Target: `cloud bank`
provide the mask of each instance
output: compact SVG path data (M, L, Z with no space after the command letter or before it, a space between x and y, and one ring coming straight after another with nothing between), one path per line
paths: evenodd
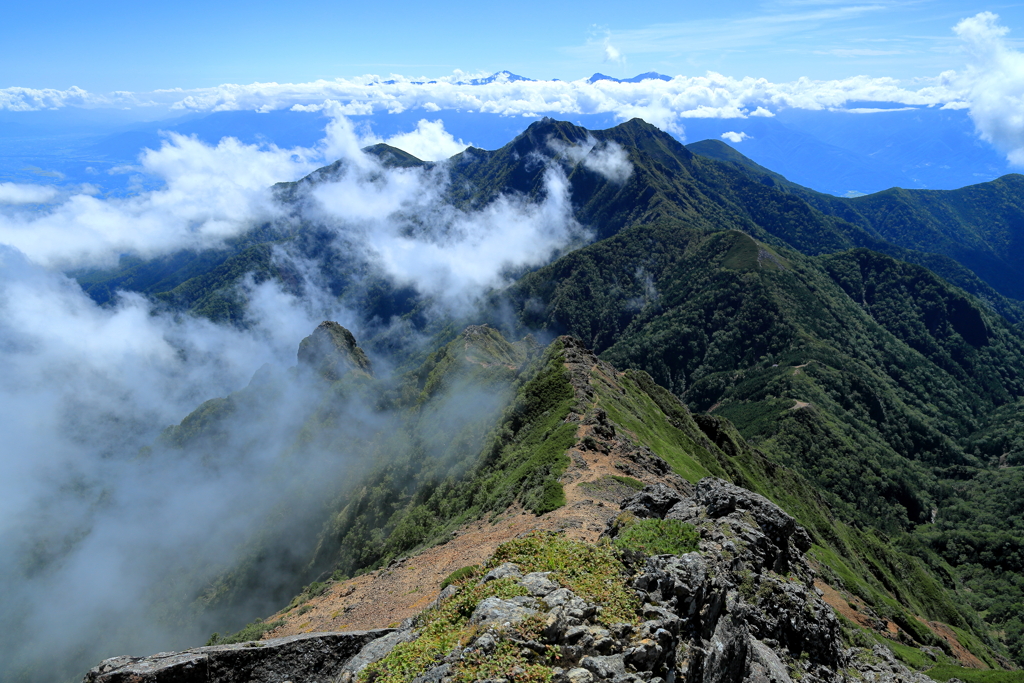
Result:
M21 204L38 204L47 202L57 197L59 191L54 187L31 184L20 184L8 182L0 182L0 204L16 205Z
M119 199L103 198L77 192L41 212L4 212L0 207L0 243L18 249L32 261L50 267L114 266L120 253L133 253L147 258L178 249L200 249L216 246L261 220L271 220L280 213L272 202L268 188L280 179L290 179L315 169L334 141L325 138L322 150L288 149L243 144L231 137L212 147L194 138L171 133L158 150L143 150L137 166L120 170L145 176L162 184L162 188ZM55 188L7 183L0 187L0 200L47 201L57 197Z
M64 90L15 87L0 90L0 110L25 111L71 107L161 108L177 111L213 112L239 110L270 112L275 110L326 111L348 116L423 111L426 116L444 110L532 117L546 115L568 119L578 115L610 115L622 120L637 117L682 136L687 118L741 118L772 115L781 109L880 111L857 103L872 102L916 107L969 108L981 137L1006 153L1012 163L1024 165L1024 122L1020 113L1024 87L1024 54L1006 44L1007 28L1000 25L997 14L983 12L957 23L954 29L969 60L963 71L946 71L933 77L902 81L894 78L861 76L832 80L801 79L776 83L763 78L736 78L710 71L702 76L677 75L667 81L653 78L638 82L530 80L502 72L489 77L457 71L449 76L429 79L392 75L384 77L374 75L299 83L225 84L210 88L161 90L143 93L119 92L104 94L91 93L75 87ZM409 143L425 158L442 158L464 142L443 137L425 117ZM604 39L605 58L622 62L622 51Z
M345 478L346 452L303 453L303 468L282 468L280 458L318 396L299 385L283 394L273 420L253 421L241 415L227 445L213 463L203 452L143 455L165 426L177 423L205 400L241 390L262 365L293 367L297 343L325 318L339 321L364 341L370 324L347 304L359 291L341 298L326 280L340 259L353 266L348 283L358 291L361 276L378 275L433 299L421 313L470 311L486 288L504 283L511 272L542 262L588 233L573 220L565 171L555 158L539 158L546 165L543 197L503 196L474 211L449 206L447 167L393 168L360 149L365 143L348 120L335 115L320 142L308 149L243 144L229 137L212 146L181 135L168 135L159 149L145 150L130 172L160 185L125 199L9 182L0 186L0 386L0 433L5 434L0 466L0 618L13 633L0 646L0 679L19 666L36 667L40 679L72 678L81 671L55 673L45 667L76 651L95 658L114 655L110 643L143 651L196 645L194 633L153 623L161 603L184 605L235 561L255 519L275 505L287 506L289 521L313 513ZM244 327L218 324L165 309L139 294L117 293L108 305L99 306L59 269L115 263L121 254L152 256L216 246L257 226L288 230L301 223L317 236L316 250L288 244L273 249L273 267L288 273L287 282L244 278L232 287L246 303ZM422 121L414 132L389 140L427 158L463 146L437 122ZM274 201L273 182L294 180L337 158L334 174L317 184L300 184L290 205ZM353 404L338 422L356 431L378 418ZM455 413L464 416L497 407L494 395L473 397ZM615 150L592 150L615 173ZM387 368L389 359L376 357L376 368ZM96 645L98 632L111 640Z
M1024 54L1009 47L1005 39L1010 30L999 24L998 15L987 11L957 23L954 30L963 41L971 62L962 79L971 116L981 137L1006 154L1009 162L1024 167Z
M473 84L467 74L456 71L456 75L429 80L393 75L387 78L371 76L290 84L268 83L226 84L212 88L95 95L79 91L60 95L55 91L33 91L23 88L1 91L0 107L21 110L69 106L159 106L184 111L266 111L281 110L320 111L329 100L345 115L365 115L423 110L427 115L442 110L489 113L510 116L538 116L569 117L586 114L611 114L623 120L638 116L666 130L678 129L685 118L704 117L738 118L770 115L779 108L826 109L843 107L852 100L900 103L910 106L934 106L960 101L964 93L951 72L908 84L891 78L856 77L826 81L805 79L777 84L762 78L735 78L712 72L702 76L678 76L666 81L651 79L638 82L516 80L501 76Z

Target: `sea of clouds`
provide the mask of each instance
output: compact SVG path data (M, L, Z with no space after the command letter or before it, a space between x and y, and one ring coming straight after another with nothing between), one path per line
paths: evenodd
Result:
M969 110L981 137L1001 150L1013 164L1024 164L1024 122L1019 105L1024 94L1024 56L1007 43L1008 30L993 12L981 12L954 25L967 61L965 68L911 81L863 76L832 80L800 79L782 84L755 77L736 78L712 72L699 76L677 75L669 80L650 79L635 83L582 79L573 81L517 79L503 72L490 79L458 71L448 76L428 79L393 75L294 83L223 84L217 87L100 94L74 87L63 90L14 87L0 90L0 109L24 111L70 107L151 107L185 111L271 111L285 109L316 111L328 107L348 116L421 110L425 113L452 110L532 117L543 115L566 117L582 114L610 114L623 120L638 116L670 132L681 133L688 118L738 118L769 116L784 108L817 110L844 109L851 103L868 102Z

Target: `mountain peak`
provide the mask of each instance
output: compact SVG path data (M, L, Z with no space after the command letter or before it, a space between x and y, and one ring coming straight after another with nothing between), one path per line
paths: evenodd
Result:
M536 79L533 79L515 74L507 70L501 70L489 76L480 78L471 79L467 81L460 81L459 84L478 85L484 85L496 82L516 82L520 81L527 82L532 82Z
M353 370L372 377L372 368L370 360L359 346L351 332L336 322L324 321L312 333L301 341L297 354L299 365L310 369L329 381L336 381Z
M375 157L387 168L406 168L428 166L432 166L431 162L422 160L415 156L403 150L384 143L378 143L361 149L365 154Z
M640 74L631 78L623 79L616 78L597 72L586 81L592 84L599 81L609 81L619 83L639 83L646 80L651 80L672 81L671 77L651 71Z

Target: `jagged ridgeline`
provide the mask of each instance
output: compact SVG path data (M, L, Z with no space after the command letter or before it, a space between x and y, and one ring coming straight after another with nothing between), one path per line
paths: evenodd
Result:
M955 191L894 190L854 199L833 197L802 188L761 167L718 140L686 146L638 118L607 130L591 131L569 123L545 119L535 123L509 144L495 152L472 148L452 157L443 168L449 176L445 200L460 208L479 208L501 195L544 196L546 165L553 161L564 166L575 218L602 240L628 227L663 220L701 231L740 230L775 246L788 246L809 254L831 253L861 247L925 266L983 301L1014 322L1022 320L1020 273L1024 241L1023 176L1012 174L992 182ZM355 254L362 253L304 211L307 194L345 171L347 162L339 161L295 182L274 186L286 216L230 240L226 248L183 252L147 261L126 254L117 269L73 273L85 290L100 303L108 301L119 288L146 293L170 305L215 319L245 322L245 298L236 287L247 275L257 282L274 279L291 288L301 280L292 265L273 257L274 249L284 246L319 263L322 278L334 294L351 298L355 309L369 320L414 312L419 302L415 290L406 284L395 284ZM628 160L628 176L598 173L577 152L583 146L598 154L613 148L621 149ZM436 171L443 167L382 144L365 149L386 166Z
M636 491L612 492L602 468L611 465L623 482L662 484L656 497L637 497L636 515L660 517L697 487L721 514L732 514L733 531L710 524L705 541L741 591L724 603L727 591L709 571L706 600L742 650L752 623L741 605L779 599L808 623L790 629L770 608L763 618L788 639L775 656L759 640L751 646L769 667L780 658L797 661L804 650L837 671L848 658L870 656L843 654L842 646L870 647L883 641L911 666L966 663L1004 665L974 613L940 582L925 563L900 551L876 532L856 529L835 518L806 479L750 447L724 417L691 415L685 405L641 370L617 371L572 337L561 337L543 350L529 339L511 345L494 328L472 326L432 353L421 367L388 389L373 410L393 413L393 419L358 446L340 440L352 436L328 416L344 415L352 395L374 386L364 357L345 329L327 321L300 345L300 364L286 381L319 383L318 401L299 429L299 446L281 461L289 466L319 445L336 453L362 452L332 484L337 494L316 508L323 524L302 523L318 530L299 557L292 526L268 527L253 544L252 560L231 568L200 598L209 610L230 607L234 617L249 607L248 594L268 595L267 560L287 546L295 553L291 587L318 577L289 607L267 622L255 623L229 642L308 621L309 603L354 572L375 568L450 538L451 532L472 520L524 507L542 520L560 519L557 528L576 529L581 519L611 524L638 575L631 580L653 592L661 565L643 570L644 552L683 552L688 549L647 545L667 539L633 534L633 521L593 499L624 500ZM786 552L743 538L765 538L784 547L790 534L814 567L835 608L858 606L855 617L817 623L822 601L810 591L811 573L799 570L801 585L792 585ZM757 504L766 521L749 517L726 484L707 477L725 479L769 497L791 513L805 530L795 531L788 516ZM480 400L472 391L483 386L503 400L477 419L445 428L436 423L446 414ZM519 552L506 547L503 557L520 562L553 562L554 552L595 553L592 562L619 562L572 544L544 551L533 560L528 542ZM192 445L208 437L223 445L227 417L207 413L202 426L189 432ZM387 680L405 680L432 660L431 649L412 667L399 661ZM608 611L601 628L633 622L628 591L620 614ZM705 661L693 654L692 666L721 672L714 656ZM295 521L292 510L276 509L269 516ZM694 508L686 519L702 524L706 514ZM421 637L422 647L434 647L429 625ZM648 646L650 658L667 656L664 647ZM755 554L757 562L737 560L732 552ZM605 578L591 600L612 590ZM688 647L702 648L699 628ZM429 448L430 439L444 439L445 448ZM289 587L284 581L276 587L279 596ZM531 675L547 676L533 666ZM627 640L631 630L615 637Z
M546 514L574 496L574 456L604 446L642 481L662 462L685 481L715 475L765 495L806 525L815 543L809 555L859 611L850 632L889 630L896 653L918 667L926 665L916 646L934 644L949 655L962 645L992 667L1024 658L1024 441L1024 333L1020 271L1024 228L1021 175L952 192L890 191L853 199L830 197L796 185L714 140L686 146L638 119L601 132L545 119L496 152L469 148L443 165L429 164L382 144L368 150L386 165L448 174L445 201L467 210L484 207L502 194L543 198L545 170L556 164L565 172L574 217L595 235L595 243L568 253L488 297L490 327L470 327L428 317L430 302L409 286L395 282L303 211L308 193L345 170L343 161L275 189L288 218L253 230L220 249L143 261L126 257L116 271L75 274L92 297L104 302L117 287L136 290L198 315L246 324L245 278L276 281L298 293L300 278L277 254L281 248L315 263L327 288L381 334L360 341L370 351L397 350L404 375L376 377L350 334L328 324L306 340L297 370L263 368L245 391L204 404L153 449L178 449L214 468L221 458L278 457L273 485L289 493L253 503L263 526L239 565L217 567L202 579L206 589L190 603L215 620L191 619L221 633L274 610L303 584L376 567L446 538L465 521L501 513L509 504ZM416 356L391 332L411 329L437 334L435 346ZM628 163L615 173L599 173L584 159L619 149ZM545 350L522 338L527 332L564 337Z

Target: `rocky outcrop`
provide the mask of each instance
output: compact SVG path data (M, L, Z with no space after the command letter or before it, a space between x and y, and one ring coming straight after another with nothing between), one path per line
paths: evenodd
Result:
M478 580L473 591L491 584L505 587L504 597L494 595L456 607L469 617L467 635L456 648L431 660L424 670L406 672L413 683L452 683L464 664L518 651L507 678L493 679L490 683L513 683L533 661L549 667L553 683L850 683L929 683L929 679L904 667L887 648L845 648L839 621L813 585L815 573L804 556L812 541L792 517L763 497L719 479L706 478L684 493L662 485L649 486L622 503L622 513L610 522L605 535L613 539L641 519L677 520L693 525L699 533L699 550L678 555L647 556L625 550L626 574L621 579L638 600L636 618L629 623L611 623L602 617L606 606L587 600L560 584L554 572L525 572L511 561L493 567ZM315 681L353 683L361 670L387 656L398 644L416 639L448 601L468 590L451 584L411 629L356 633L314 634L238 645L202 648L176 654L108 660L89 673L85 683L154 683L168 681L252 681L256 683Z
M288 681L307 683L332 683L348 662L381 641L392 641L391 648L399 642L394 629L339 633L314 633L267 640L196 648L181 652L156 654L148 657L117 657L105 660L86 674L83 683L281 683ZM379 648L363 660L374 661L382 657L391 649Z
M472 621L485 630L463 650L458 648L424 676L422 680L450 681L460 660L489 655L503 638L527 654L558 646L559 666L553 668L554 683L675 683L836 683L859 679L876 683L926 683L929 679L904 667L881 645L872 650L844 647L839 621L813 586L814 572L803 555L812 545L809 536L788 514L763 497L719 479L706 478L687 494L661 485L649 486L622 504L623 514L609 524L607 536L614 537L638 518L679 520L694 525L700 534L699 550L681 555L633 556L630 583L641 604L638 623L600 624L601 605L589 603L541 573L524 574L508 562L492 570L484 579L512 578L530 594L507 601L489 597L477 605ZM526 618L539 619L543 625L538 640L529 640L513 625Z
M839 681L850 660L841 643L839 622L812 586L813 573L802 555L810 546L810 539L791 517L765 498L724 481L710 478L700 481L691 497L681 497L665 487L649 487L624 503L623 508L636 516L679 520L693 524L700 533L700 551L678 556L650 557L633 581L653 619L647 619L641 629L642 639L657 644L655 635L660 628L671 634L671 647L644 646L641 661L660 677L679 676L708 683L772 682L789 683L794 677L804 681Z
M682 679L704 683L826 683L855 679L924 683L930 679L905 668L881 645L874 651L844 648L839 621L813 586L814 572L803 555L811 547L811 538L786 512L765 498L720 479L705 478L688 497L663 486L649 486L621 505L629 516L677 520L693 524L700 533L700 550L682 555L649 557L631 582L642 599L645 620L623 655L640 678ZM625 523L621 517L610 524L609 535L614 535Z
M353 370L372 376L371 362L363 350L358 346L354 337L349 330L334 321L324 321L308 336L301 341L297 354L299 366L311 369L325 379L334 382Z

